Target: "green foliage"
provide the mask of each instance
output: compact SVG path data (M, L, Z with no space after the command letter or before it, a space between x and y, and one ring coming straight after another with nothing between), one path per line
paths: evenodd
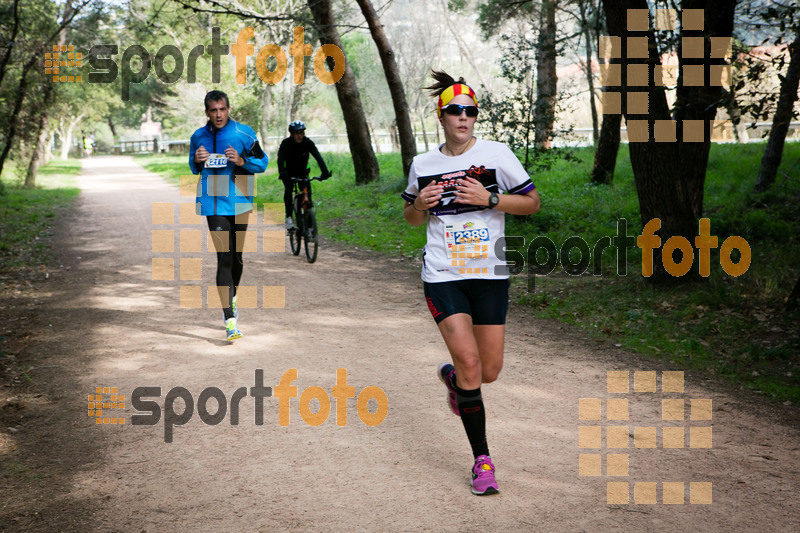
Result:
M3 270L24 267L30 268L49 261L49 248L45 237L51 236L51 228L56 222L56 217L59 210L69 207L80 192L74 185L74 176L80 173L81 166L79 162L72 160L56 161L40 168L37 188L23 188L19 180L5 181L5 193L0 199L0 263L4 265Z
M494 138L509 145L512 150L525 150L524 162L528 160L528 147L533 143L534 125L533 103L535 96L536 41L521 35L503 35L500 39L503 54L500 61L500 77L505 80L505 89L501 92L492 92L488 87L482 87L481 91L483 102L480 118L480 125L488 128Z
M373 41L369 35L352 33L342 37L342 42L347 61L353 71L358 87L365 115L372 128L391 129L395 120L394 110L390 93L378 51Z
M544 149L533 147L535 134L535 124L534 109L536 98L536 60L538 41L524 34L505 35L500 36L500 44L503 54L500 60L500 78L505 81L500 91L493 91L483 85L480 91L482 103L479 117L480 127L487 128L492 138L504 143L522 155L521 160L526 169L532 172L545 171L560 161L571 161L573 150L558 148ZM571 132L560 132L561 137L568 137Z
M511 19L533 20L538 10L538 3L528 0L510 2L506 0L481 0L478 5L479 23L484 37L487 38L497 34L504 23ZM461 2L454 2L455 5Z
M739 123L740 117L752 117L754 122L771 121L780 95L780 90L776 90L776 83L783 81L790 55L785 47L800 35L800 3L796 0L787 0L779 2L754 2L746 3L741 10L734 31L733 54L733 87L725 96L724 104L732 113L732 118L735 124ZM792 114L792 120L797 120L798 114L796 107Z

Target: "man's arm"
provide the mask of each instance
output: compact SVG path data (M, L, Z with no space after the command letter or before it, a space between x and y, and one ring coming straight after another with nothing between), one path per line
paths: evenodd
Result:
M288 164L287 157L287 139L281 142L278 152L278 168L279 178L287 177L288 172L287 168Z
M257 138L243 156L244 163L240 166L251 174L255 174L264 172L268 166L269 158L262 150Z
M321 172L321 176L326 178L330 176L330 174L324 161L314 143L309 138L308 140L310 144L309 153L314 157L318 164Z
M197 141L194 135L190 138L190 144L189 165L191 170L193 174L199 174L202 170L202 165L195 161L196 152L198 148Z

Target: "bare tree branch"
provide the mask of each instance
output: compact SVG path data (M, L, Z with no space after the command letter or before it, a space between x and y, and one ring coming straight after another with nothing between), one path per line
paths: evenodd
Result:
M226 3L215 0L205 0L210 4L220 9L210 9L201 7L196 4L187 2L183 0L172 0L185 8L198 13L225 14L237 16L242 18L260 21L292 21L301 18L297 15L291 14L286 14L266 15L257 13L251 10L246 10L240 7L234 7Z

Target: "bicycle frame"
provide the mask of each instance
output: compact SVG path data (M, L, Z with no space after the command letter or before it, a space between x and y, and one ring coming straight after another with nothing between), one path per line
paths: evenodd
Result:
M292 178L294 195L293 199L294 227L289 229L290 242L293 255L299 255L301 241L305 242L306 257L311 264L316 260L318 247L317 224L314 212L314 206L311 196L311 181L317 180L321 181L320 177L307 178Z
M311 181L322 181L320 176L316 177L307 177L301 178L291 177L290 180L292 181L294 188L293 206L297 201L300 197L300 205L303 211L313 208L313 202L311 199Z
M294 188L294 202L297 202L298 198L300 199L300 206L303 211L313 207L313 203L310 198L310 183L313 178L293 178Z

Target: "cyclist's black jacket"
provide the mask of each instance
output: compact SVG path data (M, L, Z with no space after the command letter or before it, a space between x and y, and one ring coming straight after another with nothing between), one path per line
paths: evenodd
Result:
M278 152L278 169L280 178L289 177L305 177L307 173L309 154L315 158L320 168L321 176L328 176L329 173L325 163L315 145L309 138L305 137L302 142L298 143L294 141L290 136L281 142Z

